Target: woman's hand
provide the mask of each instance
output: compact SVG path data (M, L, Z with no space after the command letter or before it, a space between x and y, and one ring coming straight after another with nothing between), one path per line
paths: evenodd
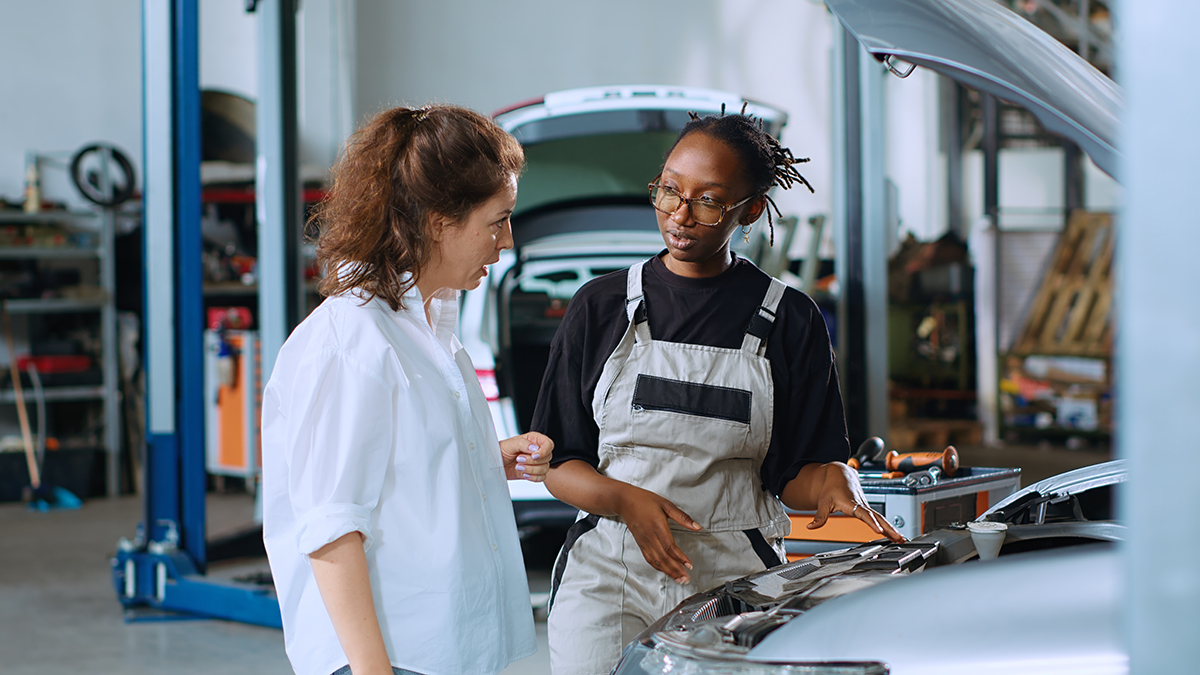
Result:
M796 510L816 510L815 517L806 527L811 530L825 525L830 515L835 511L854 517L864 522L875 532L897 543L903 542L907 539L894 529L883 516L870 508L859 482L857 472L841 461L824 464L811 464L804 467L798 476L786 485L781 496L785 504Z
M693 568L691 562L675 542L669 526L669 519L696 532L702 528L670 501L652 492L627 484L622 484L621 493L614 509L629 529L647 562L656 569L666 574L680 584L687 584L691 580L687 572Z
M506 478L510 480L524 479L533 482L543 482L545 478L553 451L554 443L549 437L537 432L528 433L501 440L500 445Z

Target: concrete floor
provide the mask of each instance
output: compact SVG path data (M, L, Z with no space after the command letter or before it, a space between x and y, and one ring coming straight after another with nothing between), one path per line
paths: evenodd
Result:
M91 675L187 674L265 675L290 673L280 631L215 620L181 620L126 623L112 584L108 562L119 536L131 537L141 516L141 503L136 497L88 500L80 510L45 513L27 512L21 504L0 503L0 664L6 675L86 674ZM1110 459L1107 449L1068 450L1060 446L1010 446L999 448L959 447L964 466L1022 467L1024 485L1060 472ZM245 494L211 494L208 515L210 537L240 529L251 522L252 500ZM540 652L504 670L505 675L543 675L549 672L544 618L537 623ZM529 571L533 603L543 602L548 585L548 555L540 555Z

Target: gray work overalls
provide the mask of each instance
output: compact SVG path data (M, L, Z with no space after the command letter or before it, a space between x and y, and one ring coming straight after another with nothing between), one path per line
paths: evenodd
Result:
M628 528L618 519L581 513L556 561L548 626L553 675L606 675L616 663L625 644L688 596L785 561L781 538L790 532L790 523L779 501L761 486L760 468L770 443L773 414L773 382L764 344L785 286L774 278L752 320L740 350L653 340L642 295L642 262L629 268L626 300L630 326L602 370L591 405L599 430L599 472L667 498L703 527L698 533L669 522L676 542L691 561L690 583L684 587L648 564Z

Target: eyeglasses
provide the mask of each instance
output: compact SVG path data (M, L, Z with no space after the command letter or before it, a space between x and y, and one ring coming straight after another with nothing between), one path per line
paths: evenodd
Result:
M706 197L692 198L684 198L675 189L656 183L649 183L650 200L655 209L666 214L673 214L678 210L681 204L686 204L693 220L698 224L713 227L719 224L729 210L736 208L750 201L760 195L754 194L734 204L725 205Z

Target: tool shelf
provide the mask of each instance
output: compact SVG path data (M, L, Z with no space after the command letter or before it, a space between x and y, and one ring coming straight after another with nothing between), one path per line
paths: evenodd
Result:
M46 402L104 400L107 392L103 386L61 386L59 387L44 387L44 394ZM0 392L0 403L11 404L16 402L15 391L11 388L2 388ZM30 394L27 387L22 386L28 400Z
M115 303L115 279L114 242L116 215L113 209L105 208L92 211L45 211L37 213L18 211L0 211L0 227L9 230L0 241L0 262L34 261L59 266L83 265L80 272L88 271L87 280L78 287L86 297L13 298L2 301L10 316L25 316L27 321L48 321L68 315L80 315L99 345L96 361L100 383L49 385L42 387L46 403L94 402L101 407L99 414L102 425L99 435L105 462L105 491L110 497L119 494L121 470L121 404L118 383L117 321ZM0 388L0 404L13 405L17 400L10 381ZM32 403L33 390L23 382L27 406ZM30 335L30 348L39 336ZM59 228L48 236L44 230Z
M10 315L25 314L48 314L102 311L108 303L106 299L87 299L83 300L59 298L33 298L31 299L9 300L5 302L5 306Z

